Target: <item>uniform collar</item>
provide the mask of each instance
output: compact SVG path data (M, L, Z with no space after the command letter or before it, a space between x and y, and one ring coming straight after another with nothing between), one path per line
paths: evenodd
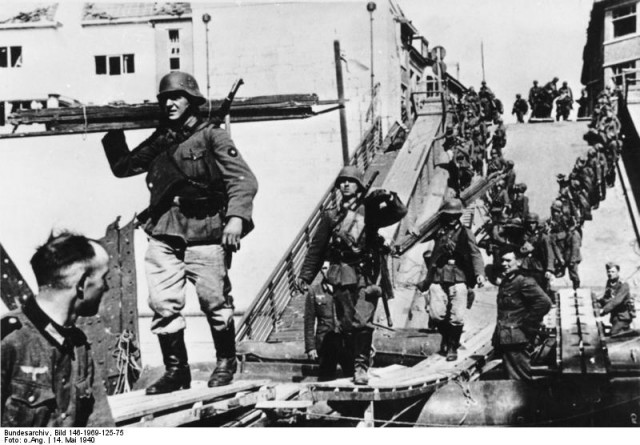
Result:
M22 309L24 314L45 337L49 341L60 349L66 349L86 343L87 339L83 332L74 325L70 326L61 326L50 318L40 307L34 298L28 298L25 302Z

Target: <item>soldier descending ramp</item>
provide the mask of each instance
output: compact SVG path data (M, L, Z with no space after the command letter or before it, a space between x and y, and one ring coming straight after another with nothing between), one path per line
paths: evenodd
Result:
M639 242L633 226L637 219L637 206L629 189L624 165L619 161L617 171L619 179L607 192L606 198L593 212L593 219L584 224L582 236L582 261L579 265L582 286L575 292L567 275L554 279L551 287L557 291L556 304L545 318L546 331L556 340L556 352L548 357L548 361L534 363L533 373L536 380L533 385L518 381L497 380L500 376L490 373L483 376L479 382L471 382L463 392L452 384L435 392L423 409L417 424L506 425L629 425L635 423L640 389L640 368L637 358L640 342L637 332L620 339L608 336L608 317L599 318L599 305L594 301L604 294L605 264L612 260L621 264L622 280L631 284L631 294L637 298L638 253L632 248ZM539 213L542 219L549 217L549 206L557 192L556 174L570 171L578 157L588 152L588 144L582 139L587 127L585 123L562 122L539 125L513 125L508 128L510 143L506 151L508 157L514 160L517 180L527 183L531 211ZM494 400L506 402L498 405Z

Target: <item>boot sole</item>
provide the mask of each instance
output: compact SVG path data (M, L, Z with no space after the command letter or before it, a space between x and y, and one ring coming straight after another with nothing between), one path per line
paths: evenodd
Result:
M166 394L182 390L190 389L190 385L186 385L175 389L173 389L169 391L161 391L155 392L157 391L151 391L151 392L147 389L145 392L146 395L155 395Z

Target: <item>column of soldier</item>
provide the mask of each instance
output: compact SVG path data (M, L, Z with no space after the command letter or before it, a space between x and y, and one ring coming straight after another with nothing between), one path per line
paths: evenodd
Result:
M597 209L600 203L606 196L606 189L615 183L615 168L622 146L619 122L615 114L610 91L606 90L599 95L588 131L584 136L590 147L587 154L579 157L569 175L561 174L557 175L559 186L558 196L551 205L551 217L542 223L538 215L529 211L525 183L516 184L513 162L503 160L500 151L493 146L487 172L501 171L504 177L487 193L485 200L489 208L490 220L479 232L481 238L478 244L496 259L504 249L516 248L526 255L521 268L536 280L541 287L550 293L550 281L555 277L560 278L567 272L575 290L580 286L578 268L581 258L582 227L584 222L592 219L592 209Z
M450 159L447 163L438 164L449 171L449 186L457 196L470 185L474 175L483 175L484 165L487 160L487 150L490 143L494 150L500 152L506 144L506 132L501 115L504 111L502 103L483 80L481 87L477 93L471 86L458 101L451 97L451 108L453 115L453 124L448 126L444 137L444 151L449 154ZM492 136L489 130L491 123L495 124Z

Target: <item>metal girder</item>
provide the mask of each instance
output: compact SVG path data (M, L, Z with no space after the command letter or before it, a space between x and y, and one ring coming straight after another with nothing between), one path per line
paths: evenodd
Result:
M1 274L0 285L0 295L7 308L11 310L17 309L26 299L33 296L33 292L29 287L1 243L0 244L0 270Z
M101 241L110 256L108 280L109 290L102 298L98 316L89 318L81 318L77 324L87 335L92 345L94 359L100 372L108 394L117 394L128 390L138 377L141 365L139 347L136 276L134 242L134 219L123 228L119 228L119 217L107 227L105 236Z

